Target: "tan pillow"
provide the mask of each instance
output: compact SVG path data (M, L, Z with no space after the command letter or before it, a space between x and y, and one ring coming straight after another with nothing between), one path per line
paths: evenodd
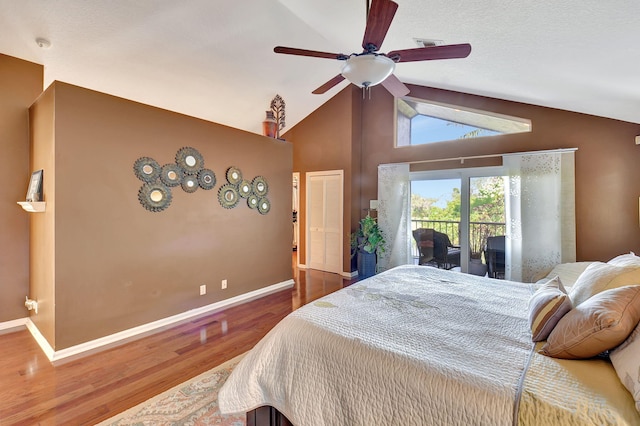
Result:
M640 286L626 286L604 291L592 297L563 316L550 334L541 351L545 355L558 358L573 359L589 358L620 345L632 332L640 320Z
M579 305L594 295L599 293L605 290L630 285L640 285L640 266L617 266L601 262L592 262L578 278L572 287L569 294L574 307Z
M556 276L540 287L531 298L529 302L529 324L532 334L532 340L535 342L545 340L562 317L571 310L572 306L571 301L559 277L560 276Z
M634 252L631 252L627 254L620 255L612 259L607 263L611 265L624 267L627 266L636 266L636 267L640 266L640 256L636 256Z

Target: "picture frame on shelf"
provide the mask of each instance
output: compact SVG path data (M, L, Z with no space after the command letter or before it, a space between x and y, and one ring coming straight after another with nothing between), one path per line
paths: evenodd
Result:
M29 184L26 196L26 201L32 202L36 202L43 201L43 170L41 169L32 173Z

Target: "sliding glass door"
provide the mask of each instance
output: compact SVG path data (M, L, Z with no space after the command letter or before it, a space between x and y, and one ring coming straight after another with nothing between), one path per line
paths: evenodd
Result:
M454 269L481 275L488 275L494 278L504 278L505 258L505 181L501 167L488 167L484 168L412 173L411 180L411 227L414 241L413 262L441 268Z

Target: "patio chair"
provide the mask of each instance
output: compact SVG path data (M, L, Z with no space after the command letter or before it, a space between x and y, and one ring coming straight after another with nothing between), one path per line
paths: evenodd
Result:
M460 265L460 248L451 244L448 235L428 228L420 228L413 231L413 235L417 245L420 256L419 261L419 265L436 265L438 268L449 269Z
M494 236L487 239L485 254L485 258L488 268L488 276L491 278L504 279L505 275L505 236Z

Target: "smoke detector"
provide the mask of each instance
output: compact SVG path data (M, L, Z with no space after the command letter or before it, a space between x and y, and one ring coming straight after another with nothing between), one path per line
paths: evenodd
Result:
M423 47L432 47L437 46L444 45L444 41L442 40L437 39L421 38L413 38L414 42L416 43L418 47L422 48Z
M36 43L40 48L47 49L51 46L51 42L47 39L40 37L35 39Z

